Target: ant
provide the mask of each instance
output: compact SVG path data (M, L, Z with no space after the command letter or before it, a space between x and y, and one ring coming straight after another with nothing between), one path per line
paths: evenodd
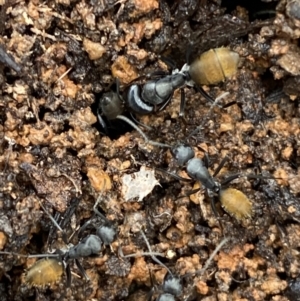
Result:
M94 213L99 216L102 220L102 224L98 227L94 224L94 218L89 219L78 231L78 235L80 235L89 225L93 225L94 228L96 228L96 235L100 238L105 246L109 245L112 249L111 245L114 240L116 239L117 235L117 230L116 228L111 221L106 218L97 208L101 200L103 192L105 188L105 179L104 181L103 188L101 193L97 199L96 203L94 204L93 209Z
M155 300L156 301L175 301L175 298L181 295L183 291L182 279L194 275L201 275L207 270L213 259L219 251L229 240L228 238L223 238L223 240L219 243L206 262L203 268L193 273L188 273L180 277L173 274L169 268L159 260L157 259L155 255L161 255L154 252L152 250L148 240L144 232L141 229L140 231L149 251L145 253L123 255L122 251L118 254L123 258L133 257L145 255L150 255L152 259L167 270L167 272L164 278L163 283L159 289L159 294ZM148 301L151 301L154 293L155 287L153 286L148 296ZM153 285L153 280L150 271L150 277Z
M119 119L127 123L137 131L141 135L147 145L148 144L153 145L158 147L167 148L171 148L170 145L154 141L149 139L145 133L131 120L127 117L123 115L124 108L119 91L119 84L117 79L117 92L112 92L112 91L104 93L98 104L98 109L97 111L98 119L102 127L107 131L107 127L105 122L102 116L103 115L109 120ZM199 130L207 119L211 112L213 108L218 102L219 100L230 94L227 92L219 96L215 100L211 98L212 102L213 102L207 115L199 127L197 127L197 131ZM140 123L133 118L136 123L140 124L149 129L152 129L147 126ZM228 105L223 106L227 107Z
M181 100L179 117L184 118L185 96L183 88L186 86L194 86L201 95L212 103L216 103L214 99L204 91L201 85L212 84L216 84L222 81L236 73L239 61L239 55L236 53L226 48L216 48L206 52L196 58L190 65L186 64L179 70L174 68L173 64L166 60L167 64L173 66L173 71L171 74L159 71L145 76L139 77L149 79L141 88L141 84L131 84L125 91L123 97L120 92L120 82L116 79L116 92L108 92L104 93L98 104L97 114L100 123L104 130L107 131L107 127L102 115L103 115L109 120L119 119L124 121L138 131L146 143L156 146L165 147L169 147L168 145L150 140L142 130L133 122L123 114L125 104L129 111L142 115L147 115L158 111L162 111L170 102L176 89L180 89L181 93ZM223 106L225 108L236 102L232 102ZM141 124L135 118L131 115L137 124Z
M241 221L247 218L251 218L253 213L252 204L246 195L238 189L227 187L230 182L242 176L245 176L249 179L256 179L259 181L262 179L277 179L272 176L265 176L257 174L252 174L244 175L240 173L226 177L222 182L218 182L215 178L228 160L227 156L222 160L212 175L208 172L209 161L205 150L201 149L205 154L204 159L196 158L194 151L190 145L182 143L171 148L171 153L177 164L181 167L185 166L186 172L190 178L201 183L208 191L217 196L224 210L230 215L234 217L239 221ZM156 170L164 172L182 181L190 181L189 179L183 178L178 175L161 169ZM218 216L215 204L215 199L211 197L211 207L215 215ZM190 192L189 195L193 194L199 191L202 188L199 188Z
M99 197L94 207L95 214L99 213L101 217L105 219L106 223L98 228L96 232L97 235L91 234L88 235L81 240L76 245L68 244L68 240L65 232L61 227L40 202L40 205L44 211L58 230L61 231L63 240L68 247L67 249L58 249L53 252L55 253L46 254L26 255L5 251L0 251L0 254L7 255L13 255L28 258L44 258L37 261L27 272L25 276L25 283L35 286L43 286L54 283L60 279L65 271L67 279L66 280L66 288L70 288L71 284L71 274L70 263L73 259L79 271L86 281L90 281L86 273L79 260L80 258L93 257L99 256L102 248L102 244L106 245L112 243L116 236L116 231L109 221L96 209L99 199ZM63 299L66 293L66 291L60 296L59 300Z
M190 145L186 144L179 144L171 148L171 152L173 157L179 166L181 167L185 166L186 172L190 178L199 182L209 191L218 196L224 210L239 221L252 216L252 204L244 193L234 188L227 188L227 185L232 181L240 177L242 174L235 174L227 177L221 182L216 181L215 178L228 160L226 156L221 162L212 175L208 172L208 158L206 154L204 159L196 158L194 151ZM216 211L214 198L211 198L211 206L214 213L217 217L217 211ZM167 172L170 175L180 180L191 181L175 174ZM262 176L256 175L247 175L248 178L262 178ZM196 193L201 188L194 190L191 193ZM163 170L157 169L161 171Z
M226 48L217 48L206 52L197 57L190 65L186 64L180 70L173 68L172 74L167 74L163 72L157 72L150 76L150 80L144 84L142 88L137 84L131 85L128 89L125 101L130 110L141 115L150 114L157 111L162 111L170 102L176 89L180 89L181 93L180 117L184 117L185 97L183 88L186 86L195 86L198 92L200 92L203 97L213 103L214 99L203 90L199 85L216 84L224 80L228 77L231 77L237 70L240 55ZM166 62L170 65L174 65L172 64Z
M107 127L105 122L102 116L103 115L109 120L119 119L127 123L138 132L143 138L145 142L151 145L162 147L169 147L168 145L151 140L147 136L136 124L127 117L123 115L124 108L120 96L119 92L111 92L113 91L104 93L98 104L97 116L100 123L104 130L107 132ZM118 83L117 86L118 88Z

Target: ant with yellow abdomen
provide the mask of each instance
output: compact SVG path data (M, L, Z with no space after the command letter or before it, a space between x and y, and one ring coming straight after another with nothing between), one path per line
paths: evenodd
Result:
M27 271L25 274L24 281L26 285L37 287L44 287L55 283L61 279L64 273L66 273L66 289L70 288L72 279L71 276L71 263L73 260L82 277L89 282L89 278L84 269L80 261L81 258L87 258L99 256L103 245L110 244L115 238L116 234L115 230L111 224L106 224L106 226L97 230L96 235L90 234L82 238L76 245L70 244L63 229L45 208L41 202L40 206L52 222L55 227L62 233L62 238L66 246L67 247L57 249L52 253L29 255L20 254L7 251L0 251L0 255L10 255L28 258L42 258L34 263ZM67 290L65 290L58 299L61 300L65 297Z

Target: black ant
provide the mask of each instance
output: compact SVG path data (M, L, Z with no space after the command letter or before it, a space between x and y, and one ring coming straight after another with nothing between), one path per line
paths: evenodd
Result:
M98 235L90 234L85 237L76 245L72 245L68 244L68 240L64 231L52 216L51 216L40 202L41 207L53 223L57 229L61 231L63 240L68 247L67 249L58 249L53 252L55 253L46 254L26 255L5 251L0 251L0 254L13 255L29 258L39 258L43 257L43 259L37 261L27 272L25 276L25 283L33 286L42 287L49 284L53 284L61 278L65 270L67 278L66 283L66 288L71 287L71 274L70 263L73 259L79 271L86 281L90 281L86 273L79 260L80 258L93 257L99 256L102 248L102 244L106 245L112 243L116 236L116 231L109 221L105 217L106 224L98 228L96 234ZM103 218L103 216L96 208L99 198L94 207L94 211ZM66 294L66 290L60 298L61 301Z
M103 115L109 120L119 119L124 121L134 128L134 129L138 131L143 138L146 143L156 146L166 148L170 148L170 145L154 141L149 139L145 133L131 120L127 117L123 115L124 107L122 99L119 92L119 84L117 80L117 92L112 92L112 91L104 93L98 104L98 108L97 113L99 121L101 125L106 131L107 127L105 122L102 116ZM202 125L206 120L213 108L218 102L221 99L228 95L227 91L221 95L215 99L210 98L213 103L208 114L204 119ZM136 102L141 104L141 99L136 98ZM134 86L139 87L136 85L132 85L129 90L133 89ZM203 126L198 126L197 130L202 127ZM140 124L139 122L135 120L136 123ZM144 127L150 128L142 124ZM161 79L168 79L166 77ZM163 84L161 88L163 88Z
M204 159L196 158L193 150L191 146L183 143L184 144L179 144L171 148L172 156L180 167L185 166L186 172L190 178L199 182L210 192L217 195L220 202L223 208L229 215L234 216L237 220L241 221L247 218L251 218L253 213L252 204L244 193L239 190L233 188L227 187L229 183L244 175L239 173L227 177L221 182L216 181L215 178L228 160L228 156L223 159L212 175L209 173L208 168L209 163L207 155L203 149L202 150L205 154ZM258 174L249 174L245 176L249 179L255 179L259 180L264 179L277 179L271 176L265 176ZM189 179L183 178L175 174L160 169L156 169L165 172L174 177L180 180L186 181L190 181ZM211 206L214 213L217 217L217 212L215 206L215 202L214 198L211 198ZM201 188L194 190L188 195L198 192Z
M171 149L172 156L173 156L179 166L185 166L188 176L194 180L198 181L208 190L218 195L218 197L225 211L239 220L252 217L252 205L251 203L245 194L238 190L233 188L227 188L228 184L235 179L239 178L242 175L238 174L231 175L221 182L216 181L214 178L220 171L228 159L226 156L221 162L213 174L212 176L208 170L208 159L206 155L203 160L199 158L195 158L195 154L191 146L184 144L179 144ZM211 199L211 205L214 212L217 216L214 199ZM262 178L258 175L248 175L247 178ZM169 174L181 180L187 180L171 173ZM192 193L195 193L201 189L198 189Z
M102 127L107 131L107 127L105 122L102 116L103 115L109 120L119 119L127 123L137 131L143 138L146 143L156 146L163 147L169 147L168 145L154 141L150 140L144 132L132 121L127 117L123 115L124 108L119 93L114 92L110 92L104 93L102 97L99 102L97 111L98 119Z
M79 236L89 225L93 225L96 230L96 235L101 238L102 241L105 246L111 246L111 243L116 239L117 235L117 230L113 223L109 220L101 213L99 211L97 208L102 197L102 194L105 188L105 180L104 183L102 191L93 207L93 212L94 210L95 215L98 215L102 221L101 225L97 227L94 223L94 218L89 219L79 230L78 232Z
M137 84L134 84L129 87L125 98L125 102L130 110L141 115L150 114L157 111L162 111L169 103L176 89L181 89L181 103L179 116L184 117L185 97L183 89L186 86L196 86L197 90L201 93L203 97L213 103L214 99L205 92L199 85L216 84L233 75L237 70L240 55L226 48L217 48L209 51L205 52L195 59L190 65L186 64L179 70L175 69L171 74L159 73L153 74L152 78L141 87Z
M150 140L142 130L133 122L123 114L125 104L129 111L142 115L147 115L158 111L162 111L170 102L176 89L180 89L181 93L180 117L184 117L185 97L183 88L186 86L195 86L202 96L214 104L216 101L199 86L207 84L216 84L233 75L237 70L239 59L238 54L226 48L216 48L202 54L193 61L190 65L186 64L180 70L176 69L170 74L163 72L158 72L145 76L140 77L149 79L141 88L141 84L132 84L126 89L123 95L120 94L119 81L116 82L116 92L105 92L99 102L97 112L98 118L101 125L106 132L107 129L106 124L102 116L103 115L109 120L119 119L126 122L140 133L146 143L162 147L168 147L168 145ZM227 107L233 104L230 103L222 107ZM136 123L140 123L133 118Z

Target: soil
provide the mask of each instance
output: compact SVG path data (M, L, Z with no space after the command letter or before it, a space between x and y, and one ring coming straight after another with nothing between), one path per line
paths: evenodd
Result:
M245 7L245 1L195 0L171 1L159 0L88 0L28 1L2 0L0 5L0 251L8 253L0 255L0 300L147 300L152 289L153 299L162 293L162 286L167 269L142 252L150 252L140 232L145 233L153 252L161 253L160 260L176 275L181 277L183 289L177 300L252 300L299 300L300 192L300 69L299 64L300 0L257 0ZM198 158L209 157L209 171L212 175L226 156L227 162L214 179L220 183L227 177L236 174L241 175L227 185L234 190L229 209L218 201L219 197L193 181L182 181L171 174L187 178L185 168L177 165L169 149L147 144L138 132L119 119L107 120L105 129L98 121L98 105L104 93L117 91L116 77L120 84L120 93L125 99L127 89L134 84L142 85L148 80L147 75L170 72L198 59L202 53L223 46L240 55L239 67L233 75L214 85L200 86L214 99L227 92L215 106L201 95L196 87L184 86L185 103L184 118L180 117L181 90L176 90L169 104L161 111L146 115L134 114L135 119L152 129L138 125L151 140L172 146L182 143L190 144ZM103 224L103 218L94 213L93 207L99 197L98 209L119 231L111 246L103 246L100 256L78 258L89 279L85 279L74 260L68 260L72 276L69 289L67 273L56 276L49 266L36 274L55 280L38 286L26 283L26 273L38 259L26 257L35 254L45 254L67 248L66 241L75 245ZM204 271L199 272L225 236L229 239ZM243 216L235 212L245 200L251 203ZM49 214L57 221L64 233L54 226ZM131 117L125 102L123 115ZM136 253L136 257L122 258L121 253L125 255ZM76 230L90 222L81 232ZM215 202L216 212L211 205L211 200ZM200 192L190 192L200 186Z

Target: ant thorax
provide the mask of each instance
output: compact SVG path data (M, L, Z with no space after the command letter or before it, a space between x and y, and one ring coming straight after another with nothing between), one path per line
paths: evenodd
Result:
M210 191L214 192L212 193L219 194L221 190L221 183L216 181L213 182L215 182L215 186L213 190Z
M68 253L70 249L74 247L74 244L70 243L68 243L68 244L61 248L56 250L54 253L57 253L59 250L59 254L63 256L64 254L65 256L67 252Z

